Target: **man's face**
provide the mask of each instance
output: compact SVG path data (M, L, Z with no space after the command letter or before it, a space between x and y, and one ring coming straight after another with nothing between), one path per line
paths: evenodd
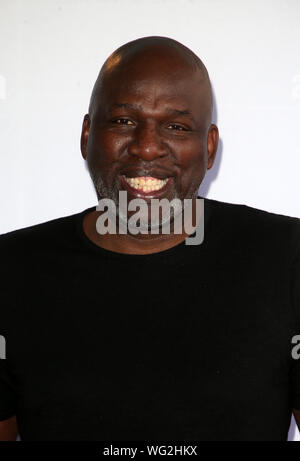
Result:
M148 202L153 198L180 199L195 198L207 168L212 166L217 146L217 128L210 124L210 112L207 81L205 82L201 73L193 71L179 60L168 61L166 56L160 62L158 58L154 64L141 57L128 64L121 65L119 69L107 72L95 109L91 115L85 117L82 135L82 152L88 163L88 167L97 192L98 200L102 198L111 198L117 205L119 190L127 191L128 200L141 197ZM139 177L150 177L162 180L145 183L139 181Z

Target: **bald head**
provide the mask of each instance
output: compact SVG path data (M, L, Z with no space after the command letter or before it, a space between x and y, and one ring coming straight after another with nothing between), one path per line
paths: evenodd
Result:
M131 41L123 45L113 52L107 59L103 65L94 86L91 97L89 107L89 115L91 117L101 101L101 94L103 90L105 91L111 77L117 75L121 80L126 79L126 73L141 61L143 70L148 66L152 70L156 68L161 75L165 75L169 77L179 72L188 74L197 74L201 91L205 93L207 101L207 106L209 113L209 117L211 120L213 102L211 85L206 67L197 55L188 48L176 40L166 37L154 36L150 36Z
M127 191L130 200L141 194L128 186L125 178L135 178L141 176L148 176L167 180L168 187L162 190L160 197L170 200L196 198L198 189L207 169L213 165L218 143L218 128L211 123L212 105L212 94L208 73L202 61L188 48L176 41L165 37L145 37L125 44L110 55L102 67L93 90L88 114L84 118L81 140L82 155L87 161L89 170L99 199L104 197L111 198L117 205L119 191Z

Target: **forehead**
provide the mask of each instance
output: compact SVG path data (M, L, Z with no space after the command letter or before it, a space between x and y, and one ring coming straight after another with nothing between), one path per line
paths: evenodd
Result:
M141 67L131 66L125 66L117 72L108 72L103 80L101 87L101 94L98 99L102 102L98 107L106 112L118 107L117 104L121 102L125 102L139 107L140 111L153 110L160 111L172 107L193 112L195 117L201 112L208 109L209 93L209 88L208 83L201 73L190 69L158 67L149 69Z

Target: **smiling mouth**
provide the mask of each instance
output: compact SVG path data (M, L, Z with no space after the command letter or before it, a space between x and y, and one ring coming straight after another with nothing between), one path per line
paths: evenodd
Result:
M133 188L144 193L148 193L157 191L163 188L167 183L169 179L170 178L160 179L149 176L137 177L130 178L130 177L123 176L123 177L128 184Z

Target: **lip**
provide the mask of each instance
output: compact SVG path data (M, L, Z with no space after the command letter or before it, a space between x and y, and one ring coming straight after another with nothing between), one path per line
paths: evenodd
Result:
M172 177L170 177L164 186L160 189L159 190L146 192L140 189L136 189L130 186L130 185L125 179L124 175L120 175L121 183L122 185L128 193L136 198L142 198L146 199L157 198L161 197L167 190L171 184L172 180ZM164 179L166 178L162 178L160 179Z
M127 168L120 173L120 175L133 178L136 177L152 177L158 179L162 179L162 180L172 176L172 173L168 171L168 172L161 169L155 169L147 170L131 168Z

